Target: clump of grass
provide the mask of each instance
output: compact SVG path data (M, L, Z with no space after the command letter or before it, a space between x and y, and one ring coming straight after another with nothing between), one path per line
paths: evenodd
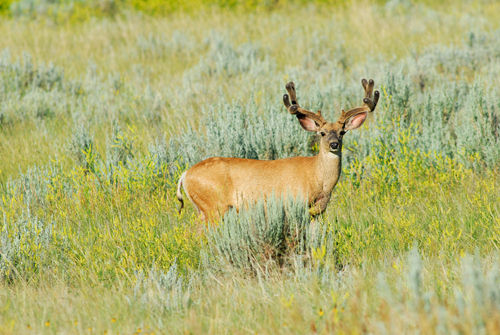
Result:
M265 202L261 201L249 208L237 212L233 209L227 213L220 224L209 228L207 236L207 241L210 246L210 253L214 254L218 261L244 270L261 271L270 266L282 266L295 254L303 254L307 249L307 234L310 221L307 204L299 199L285 199L272 197Z
M20 280L30 280L44 270L48 263L48 254L53 242L53 223L46 223L38 218L31 215L29 211L17 217L15 222L8 222L5 216L0 235L0 281L10 283Z
M97 158L96 147L95 142L93 136L89 132L88 128L83 125L79 125L75 130L72 137L71 141L68 146L68 149L75 159L77 164L81 166L85 171L95 172L95 165Z

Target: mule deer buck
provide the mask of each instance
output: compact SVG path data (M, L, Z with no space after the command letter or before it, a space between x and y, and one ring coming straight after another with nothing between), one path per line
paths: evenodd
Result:
M373 93L374 81L363 79L362 83L365 93L362 105L342 113L337 122L331 123L324 119L320 110L316 113L304 109L298 105L294 82L289 82L286 86L287 93L283 97L283 102L289 113L295 115L303 129L312 132L316 132L321 136L319 154L312 157L296 157L274 160L260 160L237 158L212 157L198 163L182 174L177 187L177 198L181 202L180 213L184 204L181 188L183 187L187 196L201 214L204 221L211 221L222 215L231 208L239 209L245 204L251 204L271 196L290 196L307 200L310 207L309 212L314 216L323 212L326 208L331 196L332 191L340 177L341 167L342 138L346 132L360 127L366 119L369 112L373 112L379 99L379 91Z

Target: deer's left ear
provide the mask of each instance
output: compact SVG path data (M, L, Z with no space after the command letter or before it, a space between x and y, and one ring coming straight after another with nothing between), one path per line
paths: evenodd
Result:
M344 128L345 131L357 129L358 128L363 124L367 117L367 112L363 112L352 116L347 120L346 120Z

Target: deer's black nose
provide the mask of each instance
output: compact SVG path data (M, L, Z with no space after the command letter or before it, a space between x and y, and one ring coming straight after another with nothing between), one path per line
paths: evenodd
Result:
M330 147L333 151L334 150L338 149L339 145L339 143L337 142L332 142L331 144L330 142Z

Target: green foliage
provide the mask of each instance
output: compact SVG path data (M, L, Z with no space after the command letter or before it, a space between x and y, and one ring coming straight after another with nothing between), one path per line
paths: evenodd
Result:
M11 5L15 0L1 0L0 3L0 14L3 14L8 13Z
M23 279L27 280L45 270L47 266L47 254L50 249L53 238L53 227L51 223L47 224L35 217L28 212L23 214L17 218L15 222L10 223L5 220L0 233L0 279L3 281L11 282L15 279Z
M239 212L232 210L225 215L223 221L217 226L209 228L207 236L208 244L213 248L214 256L224 263L229 263L234 266L246 270L261 271L271 265L282 265L287 262L287 258L295 254L303 254L307 248L307 242L306 237L310 221L307 207L304 201L297 201L293 199L277 199L273 197L266 202L261 201L250 208Z
M62 170L60 166L51 166L44 169L34 168L7 183L0 206L4 219L2 226L2 276L11 280L27 280L38 281L53 278L64 278L69 281L77 281L86 277L111 283L120 278L130 277L134 278L140 273L148 272L154 266L159 271L164 271L178 261L180 272L198 266L200 248L203 244L203 237L199 235L191 217L179 221L175 208L169 205L170 197L165 194L164 175L168 168L158 163L152 155L131 160L134 155L133 147L126 145L132 140L119 130L114 129L112 147L108 158L93 154L88 135L75 135L72 145L75 155L82 148L82 156L76 155L78 164L71 170ZM51 220L49 233L44 233L44 220Z
M190 282L185 282L178 272L177 263L174 262L170 268L166 272L158 270L154 265L146 275L142 271L138 273L136 282L134 288L134 293L129 304L138 304L148 306L158 310L162 313L181 310L189 307L190 299Z
M193 12L215 8L233 10L270 10L281 7L281 1L259 0L242 1L236 0L210 0L206 1L196 0L189 0L185 1L177 0L92 0L88 1L80 0L5 0L0 3L0 13L10 13L15 16L24 16L22 17L49 19L55 22L77 22L91 19L93 17L114 16L119 13L125 12L131 10L142 12L149 15L166 16L178 11L189 12ZM325 2L324 0L320 0L316 3L321 4ZM328 2L343 2L341 1L326 1ZM303 1L296 1L296 3L303 3Z
M424 154L422 164L429 166L438 152L455 159L462 164L477 166L480 162L489 166L496 166L500 160L500 105L494 77L499 70L497 58L489 55L498 53L500 49L499 37L497 31L488 37L484 36L473 44L442 49L430 48L422 52L417 62L411 57L391 66L379 61L368 61L377 65L382 85L382 101L373 116L373 126L366 130L347 134L345 160L348 164L352 162L354 151L358 159L374 153L372 144L384 150L379 155L403 154L407 145ZM204 158L216 155L266 159L272 159L310 153L307 143L307 135L294 122L294 118L282 112L274 99L271 105L266 101L257 105L253 103L245 106L221 104L201 109L201 129L188 128L183 134L171 142L171 151L178 154L176 158L192 164ZM234 76L254 75L258 77L273 70L272 62L264 57L256 56L251 66L245 62L252 62L252 56L244 55L217 38L209 43L217 46L217 58L209 51L186 75L191 89L202 89L197 83L215 77L228 79ZM336 79L327 81L319 88L299 90L300 94L310 97L313 105L335 99L355 104L353 97L359 89L354 83L345 88L345 74L334 72ZM258 55L259 48L251 45L245 45L246 50L253 50L250 55ZM455 81L446 81L441 78L451 78ZM334 68L336 59L330 61ZM329 115L330 120L335 120L333 115Z
M341 8L353 4L352 0L316 0L312 1L300 0L285 1L281 0L161 0L0 0L0 14L10 13L12 16L45 19L58 23L68 22L73 23L89 20L94 17L111 17L131 11L135 11L155 16L167 16L177 12L196 13L202 11L209 11L215 9L240 12L249 11L268 12L293 6L295 9L313 5L321 9L326 8ZM394 1L377 0L369 2L385 4L387 8L393 11L409 10L414 3L425 3L429 5L434 3L428 0L412 1ZM446 5L449 1L445 1L442 5Z
M70 152L74 157L77 164L81 166L87 171L91 172L95 172L96 153L95 144L93 137L89 134L89 130L85 128L82 124L77 125L68 148Z
M10 11L13 16L20 17L47 19L57 23L68 22L79 22L88 20L94 17L113 16L117 13L120 0L33 0L21 0L17 1L12 1L10 7Z

